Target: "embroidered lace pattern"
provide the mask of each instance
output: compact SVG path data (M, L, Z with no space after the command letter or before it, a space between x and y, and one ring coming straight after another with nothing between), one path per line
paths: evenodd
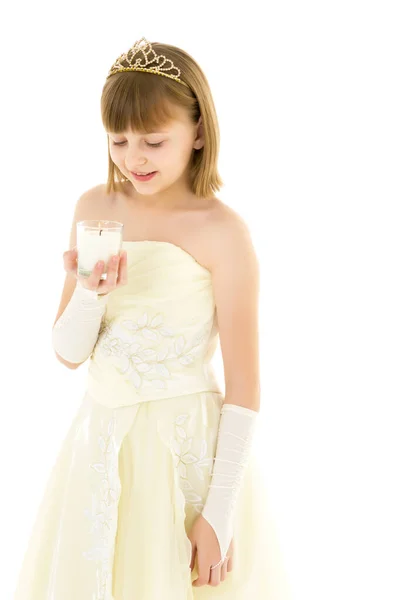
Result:
M152 316L147 310L136 319L124 319L120 321L114 318L104 318L101 325L96 345L91 356L92 364L89 369L94 370L96 363L101 367L102 360L108 359L117 372L139 392L143 387L164 390L168 388L168 382L174 373L178 373L187 368L198 368L205 377L208 371L204 366L204 357L207 353L210 336L214 321L213 317L190 337L172 329L165 323L165 314L158 312Z
M180 486L188 503L192 504L196 511L201 513L203 509L202 495L195 488L191 482L194 478L189 476L188 470L194 470L200 483L205 481L205 473L210 478L213 460L208 454L208 445L206 439L201 440L198 453L193 447L193 438L189 437L185 427L190 417L188 413L179 415L175 420L174 425L174 436L170 443L173 451L175 466L178 470L180 478Z
M112 580L110 549L113 548L112 539L117 518L118 499L120 488L118 472L118 454L115 439L115 416L105 426L105 431L101 432L98 439L99 457L97 461L90 464L90 467L96 475L93 487L92 498L92 505L84 511L91 523L91 531L93 542L92 547L82 554L86 559L96 562L96 588L90 600L111 600L112 596L111 590Z

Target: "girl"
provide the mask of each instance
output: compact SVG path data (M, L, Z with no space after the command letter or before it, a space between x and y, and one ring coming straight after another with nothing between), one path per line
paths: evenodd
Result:
M64 253L65 284L51 339L58 360L73 370L89 358L87 387L80 407L63 444L49 480L20 573L15 600L249 600L288 599L286 583L266 515L267 508L259 474L250 451L260 406L258 339L258 264L248 230L241 217L214 195L223 184L217 170L219 131L213 100L204 74L192 57L179 48L141 39L115 61L107 76L101 99L102 120L108 136L109 180L83 194L77 202L70 235L70 250ZM87 279L77 275L76 224L87 219L123 222L124 239L120 253L106 265L107 279L100 279L105 265L98 265ZM220 390L211 363L219 336L224 365L225 393Z

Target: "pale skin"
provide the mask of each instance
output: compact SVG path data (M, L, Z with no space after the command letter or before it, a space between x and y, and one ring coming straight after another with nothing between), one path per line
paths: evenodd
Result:
M108 132L111 158L120 170L129 180L124 185L124 192L115 195L115 202L111 203L103 185L97 186L85 194L78 202L71 231L70 250L64 253L64 265L66 270L76 276L75 226L77 219L104 219L117 220L124 223L124 240L148 239L171 242L183 248L211 272L224 370L225 388L225 403L241 405L258 412L260 406L258 320L259 266L247 225L235 211L216 198L198 198L190 190L187 175L187 169L192 151L203 147L204 141L201 117L197 124L192 124L183 109L178 109L175 118L160 132L142 135L129 131L119 134ZM192 584L197 587L205 585L218 586L233 568L233 539L223 565L210 569L222 559L215 531L201 514L196 519L188 535L192 545L191 570L197 562L198 577ZM122 250L114 264L109 264L110 280L100 282L101 268L84 284L104 294L127 283L126 253ZM130 171L148 172L157 171L156 177L147 182L137 182ZM74 289L70 286L64 293L56 320L65 307ZM160 142L159 148L149 146Z

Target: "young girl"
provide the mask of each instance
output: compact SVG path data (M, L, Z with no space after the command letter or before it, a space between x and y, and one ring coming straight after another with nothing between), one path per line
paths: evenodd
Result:
M213 100L204 74L192 57L177 47L141 39L115 61L107 76L101 99L102 120L108 136L109 180L83 194L76 204L68 251L64 253L65 284L51 339L58 360L73 370L89 358L87 389L53 469L20 572L15 600L250 600L286 600L289 596L272 529L267 523L267 507L258 469L250 452L260 405L258 338L259 268L248 230L241 217L213 194L223 185L217 170L219 131ZM98 265L87 279L77 275L76 224L91 219L123 222L122 251L106 265ZM220 391L211 363L219 336L224 365L225 393ZM251 165L239 162L240 169L250 169ZM107 279L99 279L105 268Z

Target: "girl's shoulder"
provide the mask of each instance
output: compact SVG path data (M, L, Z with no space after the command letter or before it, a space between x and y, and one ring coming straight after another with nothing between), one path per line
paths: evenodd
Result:
M249 231L248 225L242 215L237 211L222 201L223 200L216 199L215 205L210 212L210 225L216 235L222 234L229 237L236 232L242 231L243 232Z

